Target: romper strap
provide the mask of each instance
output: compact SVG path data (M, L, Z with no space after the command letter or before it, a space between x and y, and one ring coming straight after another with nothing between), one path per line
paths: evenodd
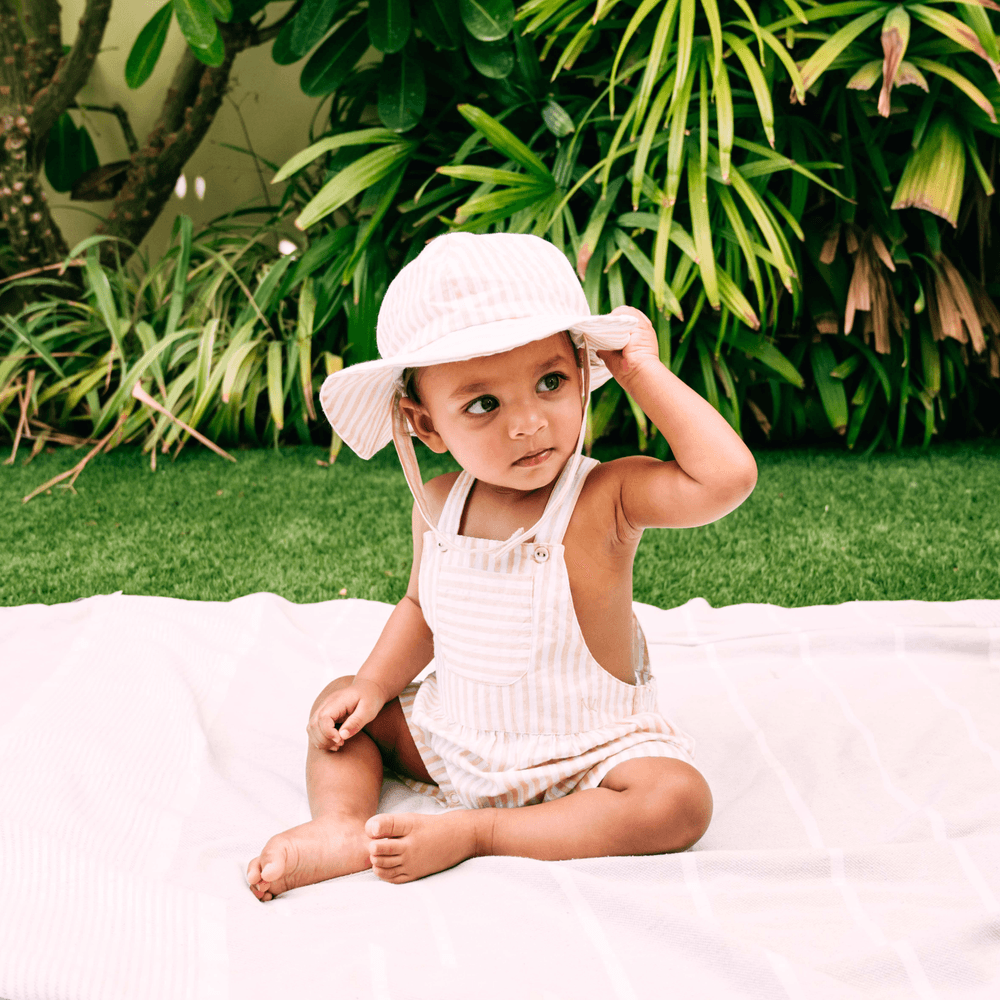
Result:
M541 544L561 544L587 476L591 470L601 463L597 460L584 455L572 456L567 465L572 466L571 477L572 483L564 500L559 507L546 511L535 537L534 542Z
M448 494L441 513L437 527L442 533L457 535L459 531L461 518L467 496L474 482L474 478L470 473L463 469L459 473Z

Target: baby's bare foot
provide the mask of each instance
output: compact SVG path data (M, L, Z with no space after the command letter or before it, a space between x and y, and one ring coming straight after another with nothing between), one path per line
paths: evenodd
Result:
M328 815L301 825L269 838L260 856L251 861L247 870L247 881L257 898L266 901L287 890L370 868L368 845L370 841L360 820Z
M370 837L370 860L374 871L382 880L397 883L410 881L447 869L469 858L482 853L483 827L489 818L486 810L460 810L436 816L409 813L375 815L368 820L364 829Z

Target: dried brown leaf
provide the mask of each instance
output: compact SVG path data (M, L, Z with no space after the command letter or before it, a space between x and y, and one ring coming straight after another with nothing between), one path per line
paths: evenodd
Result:
M889 354L891 350L889 331L889 307L887 282L883 274L878 272L873 266L872 271L872 278L870 282L872 306L870 313L874 330L876 353Z
M828 229L819 257L820 262L826 264L832 264L835 259L840 236L841 227L840 223L835 223Z
M978 316L983 327L992 330L994 335L1000 333L1000 312L992 298L980 282L966 272L964 276L966 284L972 296Z
M878 101L878 111L881 116L888 117L891 109L891 93L898 69L906 50L907 40L895 27L881 33L881 41L884 55L883 66L883 82Z
M151 407L169 418L210 449L221 456L233 462L237 462L237 459L193 428L182 421L167 409L157 402L137 383L133 388L132 395L142 403Z
M4 465L14 465L19 445L22 435L30 439L32 435L28 426L28 407L35 377L35 370L31 369L28 373L25 389L20 404L20 415L16 430L11 455L5 460Z
M874 249L880 259L890 271L895 272L896 270L895 264L880 235L871 231L871 242Z
M836 334L839 330L839 326L836 314L832 312L825 312L814 318L816 328L820 333L827 334Z
M981 323L967 285L955 266L944 254L938 256L938 262L942 267L955 303L958 310L971 338L972 345L976 354L982 354L986 348L986 342Z
M757 404L752 399L747 399L747 402L766 437L769 437L771 425L766 416Z
M96 455L119 429L125 421L127 415L123 412L119 417L113 429L92 448L90 452L74 467L44 483L22 499L22 503L26 503L36 496L50 488L64 479L71 477L68 486L72 490L72 484L83 470L92 457Z
M848 292L844 325L845 333L850 333L853 327L855 312L859 310L866 311L871 309L870 288L870 270L867 254L860 252L855 257L854 269Z
M962 323L961 314L954 300L949 284L940 268L935 275L935 286L940 324L943 335L957 340L961 343L967 342L968 338Z

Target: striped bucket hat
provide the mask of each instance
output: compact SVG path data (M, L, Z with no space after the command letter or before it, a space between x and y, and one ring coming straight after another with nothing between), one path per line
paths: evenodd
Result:
M595 351L624 348L637 321L630 315L592 316L579 280L564 254L547 241L531 235L451 233L435 239L395 277L386 291L377 320L378 360L357 364L329 375L320 389L321 406L335 431L362 459L369 459L392 439L416 504L428 526L442 544L448 543L431 519L412 440L414 432L398 403L403 394L402 377L404 369L461 361L505 352L567 330L577 348L584 347L581 410L585 416L591 391L612 376ZM490 548L498 556L532 535L537 524ZM574 478L564 473L549 508L553 513L565 499ZM567 467L579 462L587 424L582 421L575 453Z

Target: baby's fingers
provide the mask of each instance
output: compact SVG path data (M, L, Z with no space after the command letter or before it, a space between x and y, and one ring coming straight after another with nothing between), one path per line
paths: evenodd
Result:
M318 749L336 749L343 744L343 738L337 728L335 717L327 714L312 718L307 726L307 731L310 744Z
M340 726L338 734L344 741L359 732L366 724L374 719L381 707L362 699L355 710Z

